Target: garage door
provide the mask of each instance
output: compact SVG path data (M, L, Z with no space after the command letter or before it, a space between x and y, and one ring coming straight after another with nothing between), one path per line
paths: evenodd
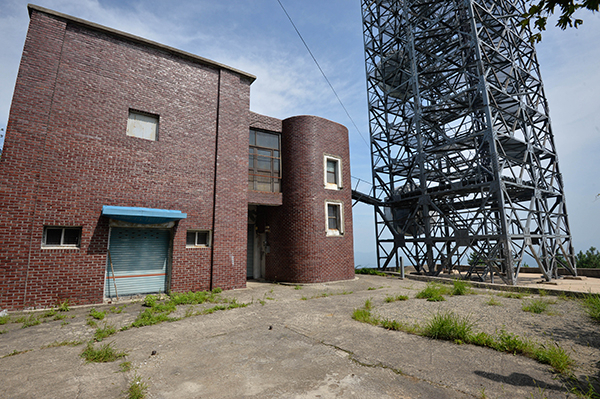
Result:
M111 228L109 249L114 275L109 261L107 265L105 292L105 297L115 297L117 292L119 296L164 292L166 291L170 236L170 230L158 229L126 228ZM117 291L115 294L115 280Z

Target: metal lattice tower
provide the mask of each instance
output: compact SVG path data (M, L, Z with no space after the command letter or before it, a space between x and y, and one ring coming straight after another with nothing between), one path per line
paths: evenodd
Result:
M378 267L387 267L402 252L418 271L433 274L465 264L470 255L474 260L465 277L492 278L496 274L507 284L516 284L525 254L532 255L547 281L557 276L557 264L563 266L576 276L575 260L567 214L562 180L535 49L529 40L530 30L519 23L525 4L518 0L362 0L373 175L372 203L375 207Z

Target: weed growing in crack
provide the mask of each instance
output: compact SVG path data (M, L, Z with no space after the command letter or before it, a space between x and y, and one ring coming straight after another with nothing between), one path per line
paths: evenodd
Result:
M475 324L467 317L462 317L453 312L440 312L435 314L429 322L423 327L422 335L432 338L453 341L467 342L472 333L473 328Z
M436 283L429 283L426 288L419 292L414 298L421 299L426 299L429 301L435 301L433 302L441 301L445 301L443 295L447 295L451 293L450 288L444 285Z
M103 320L105 316L105 311L98 311L94 308L92 308L89 313L89 315L93 318L97 320Z
M440 312L436 314L422 327L416 324L412 326L395 320L381 319L372 315L372 305L368 299L363 308L354 309L352 316L354 320L382 327L391 330L402 331L408 333L452 341L458 344L471 344L489 348L502 352L517 354L529 357L541 363L548 364L558 373L568 376L572 374L571 370L575 363L568 353L556 343L541 345L508 332L503 329L498 333L493 335L483 332L474 332L475 323L471 321L469 317L464 317L451 312Z
M502 303L496 299L492 296L490 296L490 297L486 302L487 305L492 306L502 306Z
M394 296L390 295L387 295L384 300L387 303L398 301L404 301L409 299L409 297L405 295L398 295Z
M56 341L50 344L41 347L41 349L52 348L58 347L69 346L74 347L82 344L85 342L78 340L74 340L70 341L62 341L60 342Z
M135 375L128 388L125 393L127 394L127 399L142 399L146 397L148 386L146 383L144 383L139 375Z
M97 328L94 334L94 340L100 343L103 339L116 333L116 329L114 326L105 324L105 326L101 328Z
M105 344L101 345L98 349L95 348L92 342L88 342L86 348L81 355L86 361L88 363L94 362L97 363L112 362L120 358L122 358L128 355L126 352L121 352L117 351L113 348L112 343Z
M453 281L453 287L451 293L451 295L465 295L473 293L471 286L468 281L457 279Z
M130 361L126 361L119 364L120 372L127 372L131 370L132 366L131 362Z
M582 302L584 306L589 317L595 322L600 323L600 295L589 294L584 297Z
M538 314L544 313L547 309L549 304L550 303L542 299L534 299L526 303L525 302L522 306L522 310L524 311L533 313Z

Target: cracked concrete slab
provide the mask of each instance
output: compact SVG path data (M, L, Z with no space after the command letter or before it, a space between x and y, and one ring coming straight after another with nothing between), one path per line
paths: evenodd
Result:
M3 387L0 397L21 398L37 397L56 398L125 397L123 392L137 374L148 386L148 398L471 398L475 397L510 398L540 397L561 398L569 394L549 367L527 358L469 345L461 345L385 329L353 320L350 315L368 299L374 303L375 310L401 312L408 304L397 303L385 304L385 296L405 291L413 296L427 283L370 276L362 276L355 281L299 287L250 282L248 289L222 293L250 306L119 332L105 340L128 353L127 359L101 364L85 363L80 355L85 346L44 347L54 342L91 339L94 329L86 324L90 307L70 310L68 320L52 321L24 329L12 322L0 339L0 365ZM120 327L131 322L142 309L140 304L131 303L119 314L108 313L104 323ZM124 360L132 363L131 371L120 372L120 365ZM432 304L421 301L422 311L432 313ZM485 294L463 299L467 301L485 300ZM506 308L501 312L490 305L488 311L504 315ZM460 306L460 298L453 298L452 306ZM600 353L594 342L590 350ZM26 352L9 356L14 350Z

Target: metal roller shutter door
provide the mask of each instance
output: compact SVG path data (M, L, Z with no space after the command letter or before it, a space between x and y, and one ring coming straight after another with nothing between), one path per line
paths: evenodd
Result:
M124 228L112 228L111 232L109 249L114 271L114 279L109 261L107 265L105 292L105 297L115 297L114 281L117 285L117 292L119 296L162 292L166 292L167 273L170 237L170 230L158 229Z

